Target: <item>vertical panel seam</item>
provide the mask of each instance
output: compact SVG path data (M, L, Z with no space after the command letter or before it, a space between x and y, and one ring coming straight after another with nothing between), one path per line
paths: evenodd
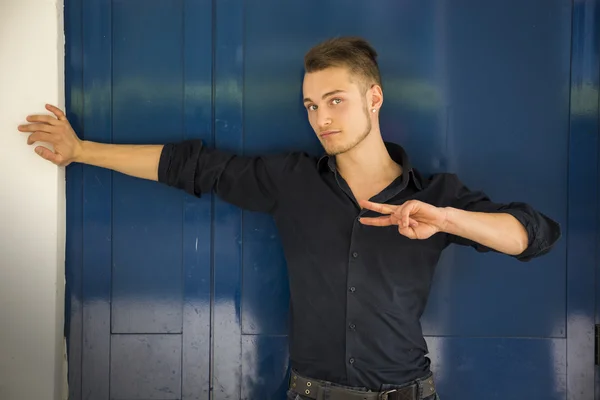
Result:
M214 310L215 306L215 252L214 248L215 240L214 230L215 228L215 197L214 193L210 193L210 244L209 248L210 254L210 317L209 340L209 400L214 400L214 344L214 324L215 314ZM211 146L214 146L216 142L216 126L215 122L216 110L216 84L216 42L217 38L216 31L216 0L211 0L211 58L211 112L210 116L211 126Z
M181 206L181 263L180 265L181 271L180 311L180 350L179 354L180 358L179 362L180 366L179 382L181 399L183 400L185 396L184 389L184 379L185 375L184 366L184 353L185 303L186 299L185 276L185 231L186 197L184 193L180 194ZM182 76L181 81L181 134L184 141L187 137L186 114L186 68L185 57L186 41L185 12L186 0L180 0L181 18L181 66L181 72Z
M109 174L110 186L109 184L110 197L110 260L110 273L109 296L108 300L109 304L109 316L108 349L109 353L108 360L108 394L110 398L111 389L112 343L113 321L113 288L114 266L114 179L114 172L110 170ZM109 9L110 23L110 40L109 42L110 48L108 53L110 58L110 83L109 87L110 93L110 109L107 111L110 119L110 143L114 143L114 122L113 113L114 103L113 90L114 64L113 49L114 15L113 0L107 0Z

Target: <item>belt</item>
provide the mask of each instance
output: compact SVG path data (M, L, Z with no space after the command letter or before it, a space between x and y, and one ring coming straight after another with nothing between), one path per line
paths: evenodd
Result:
M317 400L323 400L323 389L326 388L329 393L328 400L420 400L436 393L433 376L416 383L397 389L393 389L379 392L367 392L349 389L341 387L326 385L321 381L301 376L293 371L291 373L289 388L303 396ZM422 386L422 398L420 394L419 386Z

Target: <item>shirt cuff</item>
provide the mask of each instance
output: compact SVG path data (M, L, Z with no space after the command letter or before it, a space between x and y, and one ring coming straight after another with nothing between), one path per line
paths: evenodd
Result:
M560 224L540 213L536 213L532 214L520 209L510 208L512 209L504 209L499 211L513 216L523 225L527 232L528 240L528 247L521 253L513 257L521 261L529 261L534 258L548 253L556 242L561 236Z

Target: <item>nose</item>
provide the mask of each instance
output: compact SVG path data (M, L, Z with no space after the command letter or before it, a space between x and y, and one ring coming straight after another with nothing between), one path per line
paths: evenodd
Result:
M331 123L331 117L330 113L325 110L321 109L320 108L317 112L317 122L318 126L322 129L328 127Z

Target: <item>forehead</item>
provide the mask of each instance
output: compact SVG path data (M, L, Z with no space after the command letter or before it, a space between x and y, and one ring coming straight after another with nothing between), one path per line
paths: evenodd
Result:
M338 67L332 67L324 70L314 72L306 73L303 82L303 91L304 97L309 97L314 100L317 100L323 94L335 90L343 90L348 91L357 90L357 79L352 77L350 73L346 68Z

